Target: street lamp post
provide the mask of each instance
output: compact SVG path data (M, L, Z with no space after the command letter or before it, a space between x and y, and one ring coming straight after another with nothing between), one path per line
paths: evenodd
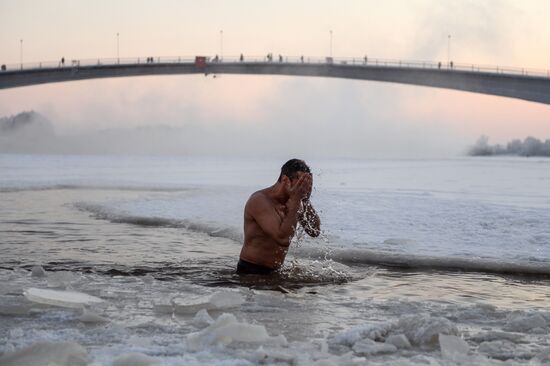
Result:
M116 36L117 34L117 64L120 64L119 48L119 33L117 32Z
M451 56L451 36L449 33L448 38L448 52L447 56L448 61L447 63L450 68L450 63L451 59L450 54Z
M220 60L223 60L223 30L220 30Z
M20 39L20 67L22 71L23 68L23 39Z
M331 30L329 31L330 35L330 56L332 59L333 55L333 31Z

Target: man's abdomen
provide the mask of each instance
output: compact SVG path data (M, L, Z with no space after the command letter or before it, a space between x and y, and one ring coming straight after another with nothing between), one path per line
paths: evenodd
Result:
M288 248L280 246L273 241L266 238L255 238L254 240L248 241L245 240L245 244L244 244L240 254L240 258L248 262L268 267L273 269L277 269L283 264Z

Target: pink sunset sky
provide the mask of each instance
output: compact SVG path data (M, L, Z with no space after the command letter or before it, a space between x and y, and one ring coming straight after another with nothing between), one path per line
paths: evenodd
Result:
M450 55L453 62L550 69L550 2L543 0L490 0L286 1L211 1L106 1L0 0L0 64L18 64L23 39L23 63L30 62L117 57L117 32L120 40L120 57L215 55L220 53L220 30L223 30L223 55L264 55L270 52L290 56L325 56L329 54L329 31L333 31L333 55L340 56L439 61L446 61L451 34ZM79 134L108 129L130 129L146 126L199 130L203 150L225 153L235 150L234 141L238 140L242 151L262 149L275 153L288 150L308 155L371 157L428 157L461 155L481 134L489 135L492 142L504 143L511 139L532 136L543 139L550 138L550 106L506 98L430 88L360 81L261 76L222 76L215 79L202 76L166 76L84 81L0 90L0 117L31 109L47 116L60 134Z

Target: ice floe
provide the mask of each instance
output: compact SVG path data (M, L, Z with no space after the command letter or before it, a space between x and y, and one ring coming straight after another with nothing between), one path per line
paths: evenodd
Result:
M46 277L46 272L42 266L34 266L33 268L32 266L31 275L32 277L39 278Z
M88 309L83 309L82 313L78 318L81 322L86 323L96 324L99 323L105 323L110 321L106 318Z
M211 317L206 309L200 309L202 310L198 311L192 320L192 324L200 328L202 328L211 325L214 321L215 320Z
M406 335L411 344L416 345L433 346L437 345L439 334L450 335L458 335L458 330L455 324L446 318L430 316L429 314L418 314L416 315L406 315L400 318L394 328L394 332L397 330Z
M395 345L387 343L376 342L370 339L366 338L355 343L352 348L355 353L359 355L365 355L365 356L382 354L389 353L393 353L397 351L397 347Z
M398 334L394 335L390 335L390 336L386 338L385 342L393 345L399 349L407 349L411 348L411 344L407 338L404 334Z
M48 287L55 288L65 288L75 282L80 281L80 276L68 271L59 271L53 272L48 273L47 277L47 281Z
M19 315L23 315L28 313L32 307L32 303L27 300L21 296L0 296L0 315L8 315L8 316L12 315L14 316Z
M213 294L210 298L208 302L212 307L212 309L226 309L239 307L241 305L245 302L244 296L236 292L226 291L218 292Z
M457 363L464 362L468 358L469 348L468 343L461 338L457 336L451 335L439 334L438 338L439 340L440 350L443 358Z
M452 322L445 318L439 317L433 317L427 314L419 314L417 315L405 315L398 320L393 322L369 323L352 327L337 334L330 338L330 342L334 344L344 345L352 348L359 342L367 340L382 342L390 340L387 344L397 348L398 346L392 342L399 343L399 348L406 348L407 344L417 346L432 347L438 345L439 334L452 335L458 335L458 328ZM372 343L366 342L367 346Z
M520 332L533 333L544 334L548 333L548 327L549 321L540 313L533 313L515 312L510 314L505 325L502 329L516 332Z
M364 339L378 340L382 340L386 335L392 329L393 325L392 323L375 323L371 324L364 324L356 326L338 333L330 339L331 343L343 345L351 347L357 342Z
M64 307L75 308L80 308L86 305L98 304L104 301L97 297L89 295L84 293L72 291L64 291L47 289L31 288L27 288L23 293L26 298L31 301L42 304Z
M350 351L340 354L330 354L321 344L320 348L315 342L299 341L294 341L283 347L264 344L258 347L256 351L248 359L255 364L266 365L287 365L310 366L345 366L364 365L366 361L366 357L357 356L354 352Z
M239 322L234 314L224 313L219 316L214 322L204 329L198 332L192 333L187 336L187 341L190 348L196 350L208 345L220 345L224 346L234 342L261 343L266 343L282 345L288 344L286 338L282 335L274 337L270 336L264 326L260 325L251 324L244 322Z
M524 335L520 333L515 333L499 331L489 331L485 332L479 333L470 337L471 340L475 341L480 343L484 341L503 340L508 340L513 342L517 342L524 338Z
M65 366L87 366L91 361L86 350L78 344L73 342L38 342L27 347L11 352L0 357L0 365L5 366L42 366L46 365Z
M495 340L493 341L486 341L481 343L478 348L478 352L492 358L503 360L518 358L527 359L534 357L534 352L526 345L515 343L508 340Z
M168 302L158 302L154 304L155 311L161 313L172 313L184 315L196 313L201 310L223 310L240 307L245 301L245 299L243 295L237 292L231 291L223 291L208 295L204 295L190 294L186 296L179 296L171 298Z

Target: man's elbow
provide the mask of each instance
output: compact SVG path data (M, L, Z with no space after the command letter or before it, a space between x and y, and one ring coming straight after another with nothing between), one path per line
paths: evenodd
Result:
M290 238L278 238L275 240L278 246L282 247L286 247L286 248L290 246Z
M290 245L291 240L291 236L283 235L274 235L273 238L277 244L278 245L282 247L289 247Z

